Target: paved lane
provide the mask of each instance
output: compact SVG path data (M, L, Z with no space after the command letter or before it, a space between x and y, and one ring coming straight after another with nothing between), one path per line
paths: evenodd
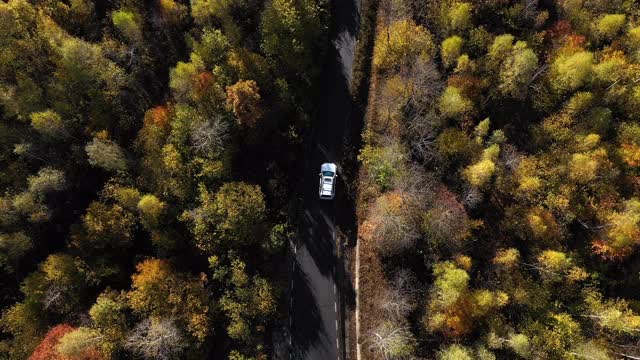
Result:
M335 221L337 201L322 201L318 199L318 176L320 165L325 162L332 162L341 165L343 137L351 110L351 97L349 92L359 19L357 0L333 0L331 7L330 45L322 75L317 100L317 113L313 123L312 147L304 180L305 184L302 221L299 225L299 242L293 245L295 254L293 267L291 309L291 359L330 360L343 358L342 324L339 316L339 288L336 283L336 236ZM343 185L338 178L337 198L342 197Z

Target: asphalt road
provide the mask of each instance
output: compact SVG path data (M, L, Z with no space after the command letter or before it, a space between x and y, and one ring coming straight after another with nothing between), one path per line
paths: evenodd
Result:
M337 263L335 222L345 187L338 178L336 199L332 201L318 200L318 189L320 165L325 162L337 163L340 170L344 138L352 104L349 90L351 81L359 18L357 0L333 0L331 4L331 22L329 32L329 47L319 86L316 106L317 112L312 125L312 142L304 178L305 183L302 220L299 229L299 240L293 245L294 257L291 296L290 340L291 344L290 359L303 359L324 360L343 359L344 342L340 312L340 287L336 282L336 274L341 265Z

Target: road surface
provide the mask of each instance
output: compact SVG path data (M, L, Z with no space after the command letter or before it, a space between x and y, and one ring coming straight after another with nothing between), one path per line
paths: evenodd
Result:
M350 86L359 20L357 0L333 0L331 4L331 22L329 32L329 48L320 80L316 105L317 112L312 124L311 150L307 159L307 167L304 177L304 196L298 240L293 246L294 255L291 296L290 340L291 344L290 359L324 360L343 359L344 342L340 312L340 288L336 281L337 260L335 219L344 187L338 178L336 201L322 201L318 199L318 188L320 165L325 162L333 162L340 166L343 140L351 108Z

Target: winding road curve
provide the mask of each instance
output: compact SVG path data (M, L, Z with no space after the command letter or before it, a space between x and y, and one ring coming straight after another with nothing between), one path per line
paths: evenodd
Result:
M341 267L336 252L336 212L340 213L339 205L344 187L341 181L337 182L336 201L322 201L318 199L318 174L321 163L334 161L339 167L343 149L343 141L352 105L350 90L359 19L358 0L331 0L331 22L329 32L329 48L320 81L316 105L317 113L313 121L311 150L308 155L304 183L304 196L298 240L293 246L294 257L290 304L290 359L330 360L343 358L345 353L340 298L340 288L336 275Z

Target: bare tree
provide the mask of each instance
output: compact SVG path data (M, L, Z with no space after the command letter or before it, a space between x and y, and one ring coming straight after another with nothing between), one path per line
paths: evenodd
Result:
M384 24L389 25L393 22L396 21L409 18L411 14L411 10L409 7L407 2L401 1L388 0L384 0L380 2L381 11L378 12L383 15L382 20Z
M426 209L427 207L432 201L435 191L437 180L434 174L426 172L422 166L411 163L408 167L404 176L400 176L395 179L394 188L405 195L406 200L411 204L411 207L422 209Z
M416 112L423 113L435 103L444 89L444 84L441 75L433 61L420 56L408 71L407 77L412 80L412 91L409 103Z
M380 298L380 307L384 310L392 317L397 320L401 320L408 316L411 311L415 309L417 296L420 294L420 290L416 287L417 281L413 273L406 269L400 269L393 276L390 286Z
M430 112L415 118L410 121L407 127L407 131L406 135L409 141L412 154L416 158L423 163L427 163L436 161L439 155L436 146L436 139L438 134L438 130L435 121L433 121L435 114Z
M148 359L165 360L174 359L182 350L186 345L182 335L172 319L164 318L148 318L139 323L132 331L126 340L125 344L125 348Z
M500 156L502 160L505 165L505 167L512 171L516 171L523 156L516 147L511 144L505 144L501 151Z
M59 309L65 306L65 299L64 295L66 288L56 284L53 284L47 288L43 304L46 309Z
M423 227L432 243L438 246L443 246L454 251L459 249L470 234L470 227L471 223L463 205L452 192L442 186L437 193L433 202L433 206L429 210L424 218Z
M471 186L466 186L463 195L462 202L466 208L470 209L474 208L483 201L484 197L483 193L478 188Z
M228 138L228 125L222 115L216 115L209 119L203 119L194 123L191 132L192 148L200 154L209 156L221 152L224 148L226 139Z
M413 335L406 326L390 322L385 322L374 330L370 338L370 348L379 354L386 360L394 360L413 359L415 350L415 339Z
M372 237L379 251L386 255L395 255L414 246L420 235L416 211L411 207L407 197L404 194L397 191L392 191L380 197L372 208L370 218L370 222L373 226Z

